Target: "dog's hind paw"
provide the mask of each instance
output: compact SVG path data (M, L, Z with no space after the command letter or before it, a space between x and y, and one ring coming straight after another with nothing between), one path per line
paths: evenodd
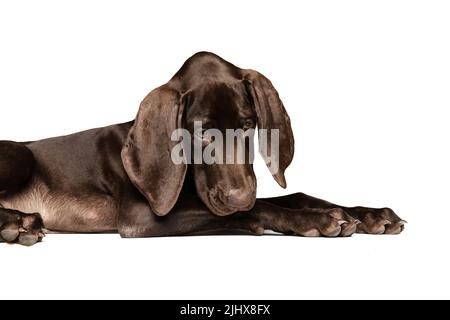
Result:
M44 225L41 217L38 213L32 214L25 214L17 211L4 209L0 209L2 211L0 217L0 240L13 244L15 243L26 246L31 246L42 240L45 235L43 231Z

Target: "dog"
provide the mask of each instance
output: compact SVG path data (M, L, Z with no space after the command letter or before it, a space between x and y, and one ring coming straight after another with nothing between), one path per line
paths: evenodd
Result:
M233 234L263 235L267 229L283 234L311 237L323 236L328 237L349 236L356 232L374 234L397 234L403 231L405 222L389 208L344 207L300 193L274 198L256 199L256 180L252 164L249 159L241 163L201 163L173 162L172 151L180 142L171 138L176 129L184 129L194 137L188 144L199 140L203 149L213 142L204 131L194 132L195 121L200 121L206 128L224 132L229 129L278 131L279 155L263 155L268 166L277 161L277 170L271 172L275 180L281 187L286 188L285 170L291 163L294 153L294 138L289 117L276 90L268 79L257 71L241 69L210 52L199 52L188 59L170 81L149 93L142 102L134 121L86 131L66 136L31 142L0 141L0 238L5 242L30 246L41 241L46 232L95 233L117 232L124 238L194 235ZM250 152L251 147L247 142L244 152ZM269 145L275 142L268 138Z

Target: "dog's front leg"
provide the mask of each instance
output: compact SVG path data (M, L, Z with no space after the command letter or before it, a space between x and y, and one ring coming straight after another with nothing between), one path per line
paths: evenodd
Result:
M401 233L404 229L405 221L400 218L391 208L371 208L359 206L355 207L347 207L339 205L323 200L301 193L297 193L280 197L263 199L268 202L274 205L292 209L306 209L310 208L315 209L340 209L349 215L361 222L357 228L357 233L380 234L396 234Z
M119 233L124 237L141 237L164 236L230 234L263 235L266 229L286 234L306 236L325 236L329 237L344 236L349 236L355 232L358 221L339 208L325 209L290 209L261 200L257 200L255 207L251 210L246 212L239 212L228 216L220 217L215 215L195 196L182 197L173 210L167 216L159 217L152 213L150 208L143 203L136 202L126 210L119 224Z
M131 203L121 211L118 226L118 230L121 236L126 238L171 236L227 234L257 234L260 224L256 215L249 212L243 213L238 213L230 216L220 217L213 214L196 195L189 195L187 196L181 196L176 205L166 216L160 217L153 213L151 209L145 201L135 201Z
M251 213L257 217L260 224L260 228L259 233L263 233L267 230L275 231L280 233L287 234L310 237L317 237L321 236L330 237L344 237L351 236L356 231L359 221L348 214L342 208L289 208L272 203L262 199L259 199Z

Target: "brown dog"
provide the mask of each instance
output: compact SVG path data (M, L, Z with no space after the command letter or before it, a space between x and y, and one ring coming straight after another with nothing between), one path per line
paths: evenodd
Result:
M269 80L256 71L241 69L211 53L201 52L188 59L182 67L168 83L152 91L144 100L134 121L41 141L21 143L0 141L0 236L6 242L33 245L42 238L44 225L47 230L65 232L119 232L122 237L139 237L208 234L263 234L265 230L305 236L349 236L355 232L396 234L403 230L405 224L390 208L376 209L360 207L343 207L299 193L271 199L256 199L256 180L251 162L236 164L201 164L173 163L170 152L178 143L170 138L175 129L184 128L201 140L204 146L211 142L207 136L198 135L194 130L194 121L201 121L208 128L214 128L222 132L228 129L239 129L279 130L279 143L278 170L272 175L282 187L286 187L284 172L291 162L294 154L294 140L289 118L277 93Z

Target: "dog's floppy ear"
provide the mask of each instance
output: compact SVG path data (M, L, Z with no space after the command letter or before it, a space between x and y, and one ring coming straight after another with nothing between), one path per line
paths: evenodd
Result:
M252 70L243 70L243 78L252 99L256 111L258 128L261 134L261 129L267 130L267 145L263 146L260 138L260 150L262 155L274 178L281 187L286 188L286 180L284 174L285 171L292 161L294 154L294 139L290 119L276 90L269 79L256 71ZM268 155L268 151L272 150L271 145L271 130L279 129L279 156L275 155ZM278 161L277 165L273 167L273 161ZM274 173L272 168L276 168ZM264 147L265 151L261 151Z
M176 164L171 160L171 152L174 146L180 142L170 140L174 130L181 128L183 105L180 100L180 95L177 90L172 89L167 85L163 85L150 93L141 104L134 125L130 130L122 152L122 159L124 167L131 181L147 199L154 213L161 216L165 215L172 209L176 202L183 184L187 168L186 163Z

